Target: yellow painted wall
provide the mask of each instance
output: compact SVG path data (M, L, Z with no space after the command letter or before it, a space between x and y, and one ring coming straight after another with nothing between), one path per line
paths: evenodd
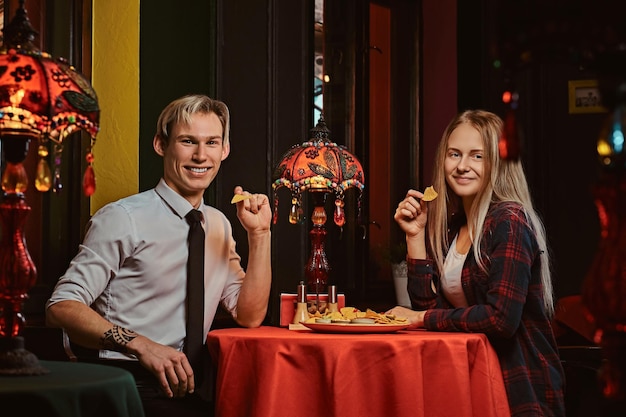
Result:
M139 22L139 0L108 0L106 1L93 1L93 27L92 84L97 94L101 111L100 120L100 129L94 149L95 160L93 164L96 175L97 188L95 193L91 198L91 214L107 203L138 192L139 186Z

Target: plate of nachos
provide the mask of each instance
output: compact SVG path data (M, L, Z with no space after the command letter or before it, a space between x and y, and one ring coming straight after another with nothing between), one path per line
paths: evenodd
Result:
M300 323L313 331L328 333L389 333L398 331L407 328L410 324L406 318L376 312L370 309L363 311L353 307L343 307L339 311L327 313L323 315L318 313L313 315L306 320Z

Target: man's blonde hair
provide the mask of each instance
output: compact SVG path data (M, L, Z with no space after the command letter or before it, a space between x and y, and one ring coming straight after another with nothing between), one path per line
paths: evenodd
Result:
M223 131L223 146L229 145L229 135L230 121L229 110L226 104L221 101L213 99L205 95L194 94L196 95L187 95L173 101L164 108L159 117L157 123L156 135L163 141L164 146L167 146L169 142L169 136L174 125L182 123L187 125L191 123L191 117L196 113L205 114L214 113L219 119L222 125Z

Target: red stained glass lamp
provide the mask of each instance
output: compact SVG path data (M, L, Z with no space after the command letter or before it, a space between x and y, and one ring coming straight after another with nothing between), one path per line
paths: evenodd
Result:
M330 141L330 134L322 114L317 125L310 132L310 140L294 146L287 151L278 165L273 176L274 204L274 225L277 221L278 209L278 189L285 187L291 191L291 207L288 221L293 224L301 223L303 219L302 198L307 191L312 198L314 207L311 219L314 227L309 232L312 246L311 253L305 268L305 273L309 290L318 293L327 286L330 268L325 251L325 239L327 232L325 226L327 218L325 204L328 195L334 195L334 223L341 228L345 223L344 200L346 190L353 188L358 189L358 209L360 217L362 196L364 188L364 174L362 166L358 159L344 147Z
M99 108L96 95L89 82L64 59L53 59L48 53L39 51L33 44L36 32L31 26L22 0L14 18L3 31L4 42L0 50L0 138L3 161L6 166L1 180L3 198L0 204L0 215L2 223L2 239L0 243L0 374L32 375L46 372L33 354L24 350L24 340L19 334L25 323L21 310L28 291L35 285L37 275L35 266L28 252L23 231L26 218L31 209L26 202L24 194L28 185L28 178L23 165L31 139L37 141L39 161L35 179L35 187L40 191L62 191L60 171L61 157L64 141L73 133L80 130L87 131L91 139L86 155L87 167L83 180L83 192L89 197L95 190L95 178L92 167L93 157L92 150L99 127ZM52 173L47 162L50 146L53 152L54 168Z

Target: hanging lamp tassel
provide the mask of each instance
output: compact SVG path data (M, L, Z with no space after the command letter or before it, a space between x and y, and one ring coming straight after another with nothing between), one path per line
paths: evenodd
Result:
M62 151L63 149L61 144L56 143L54 146L54 165L53 186L53 190L55 193L59 193L63 190L63 185L61 179L61 171Z
M96 189L96 185L95 174L92 165L94 158L93 152L89 151L86 156L86 160L88 164L85 171L83 179L83 190L84 194L88 197L94 194Z
M49 153L46 145L42 143L38 148L38 155L40 158L37 166L35 182L36 189L41 192L47 192L51 188L52 180L51 171L49 165L46 160Z
M335 209L333 219L334 217L334 222L337 226L342 227L345 223L345 216L343 196L337 196L336 200L335 201Z

